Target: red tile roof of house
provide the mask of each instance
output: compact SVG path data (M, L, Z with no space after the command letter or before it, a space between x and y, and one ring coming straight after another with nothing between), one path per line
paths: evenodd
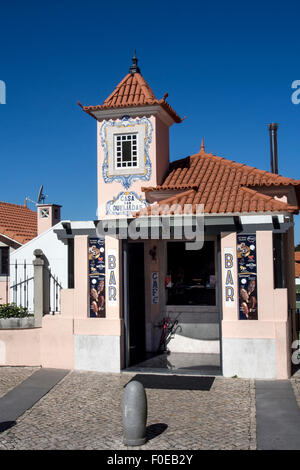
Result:
M199 153L171 163L168 173L162 185L155 187L142 188L144 192L155 191L175 191L174 195L158 202L159 207L165 204L178 204L182 207L186 204L191 204L195 213L196 204L204 204L204 212L213 214L228 213L234 213L287 212L298 213L298 207L278 200L271 196L262 194L257 186L277 186L282 185L287 186L291 185L299 188L300 181L285 177L206 153L203 147Z
M173 118L175 122L179 123L183 120L178 115L166 101L167 93L162 99L158 100L155 96L151 88L140 73L128 73L118 85L109 97L104 101L103 105L89 106L83 106L79 103L83 110L94 117L93 115L93 111L119 108L123 108L141 106L148 106L159 105Z
M37 236L37 213L24 206L4 202L0 202L0 235L3 235L21 244L25 244L32 239Z

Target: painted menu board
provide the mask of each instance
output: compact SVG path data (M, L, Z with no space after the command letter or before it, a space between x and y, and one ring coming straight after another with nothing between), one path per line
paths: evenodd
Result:
M90 299L90 317L94 317L105 318L105 245L104 240L97 238L89 238L89 277Z
M248 234L246 235L237 235L237 253L238 275L239 303L239 320L258 320L257 285L257 273L256 250L256 234Z

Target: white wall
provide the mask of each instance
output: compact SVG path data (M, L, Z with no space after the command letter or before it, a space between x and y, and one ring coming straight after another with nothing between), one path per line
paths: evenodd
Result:
M24 280L24 270L22 266L26 259L27 270L26 274L29 278L33 276L33 263L34 257L33 253L35 249L41 249L48 260L51 271L54 276L58 277L58 281L62 286L62 288L68 288L68 246L57 239L57 236L54 232L55 229L63 229L61 222L60 222L49 230L43 233L11 253L11 264L10 281L10 286L15 285L15 270L14 266L16 259L19 266L18 271L17 282ZM29 310L33 311L33 282L29 281L28 288ZM11 288L11 301L14 301L13 293ZM18 298L18 304L21 299Z
M236 375L240 378L271 379L276 379L277 375L276 370L276 344L275 339L269 338L223 338L222 343L222 351L223 375L226 377L232 377Z

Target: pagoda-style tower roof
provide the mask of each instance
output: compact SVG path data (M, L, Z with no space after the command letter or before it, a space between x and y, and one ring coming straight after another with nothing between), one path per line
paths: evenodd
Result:
M88 106L83 106L79 103L84 111L96 118L100 111L116 109L129 108L144 107L158 105L162 107L176 123L180 123L182 120L169 104L166 100L168 94L166 93L162 99L158 100L155 96L151 88L141 74L138 66L136 55L134 55L129 72L106 99L102 105Z

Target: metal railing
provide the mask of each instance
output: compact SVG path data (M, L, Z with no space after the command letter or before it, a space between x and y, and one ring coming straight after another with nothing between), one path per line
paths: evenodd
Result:
M14 264L10 265L11 278L14 280L9 287L9 278L7 275L7 288L6 299L1 299L1 303L5 303L12 302L19 306L26 308L32 313L34 310L34 273L33 264L25 261L21 262L21 263L16 260ZM45 266L43 270L48 274L45 278L44 290L44 294L48 300L49 314L60 314L60 297L62 286L57 277L52 273L50 268ZM10 294L8 297L8 291L10 288Z
M10 271L14 279L14 283L10 287L10 302L12 302L19 306L26 308L30 311L33 311L33 283L34 277L28 275L28 264L25 260L22 264L18 264L17 259L12 267Z
M50 268L44 268L49 270L49 289L50 309L50 313L55 314L61 313L60 312L60 297L62 286L60 282L58 281L58 277L52 274Z

